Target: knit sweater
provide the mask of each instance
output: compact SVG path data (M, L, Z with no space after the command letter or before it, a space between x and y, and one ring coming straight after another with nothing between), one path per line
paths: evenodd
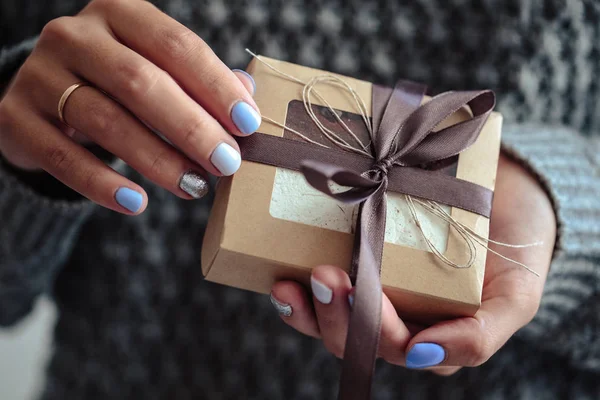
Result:
M461 0L347 1L265 2L168 0L156 2L165 11L197 32L230 67L243 68L248 59L242 48L249 47L262 54L386 84L400 77L427 82L434 90L494 88L507 123L503 133L504 149L536 175L551 196L559 223L557 247L538 315L485 364L446 378L380 363L376 375L374 399L593 399L600 393L600 128L600 84L594 79L600 71L600 7L592 1L483 1L477 6ZM148 210L136 218L121 215L69 194L69 190L45 176L43 186L25 180L5 165L0 167L0 325L11 325L27 315L39 294L50 293L59 310L44 400L128 398L161 399L316 399L336 397L339 362L318 341L301 335L281 322L265 296L204 282L199 263L201 242L212 199L185 202L148 181L120 162L116 169L145 188L150 199ZM0 4L0 82L7 82L34 46L36 35L51 17L76 13L86 2L73 0L3 0Z

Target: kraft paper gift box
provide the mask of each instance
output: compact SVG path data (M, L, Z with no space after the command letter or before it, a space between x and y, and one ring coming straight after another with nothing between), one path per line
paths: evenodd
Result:
M221 178L216 188L216 196L202 247L202 270L207 280L230 286L268 294L275 281L294 280L304 283L308 289L311 268L320 265L334 265L348 270L351 262L354 230L358 206L341 204L310 187L300 172L247 161L243 161L240 169L233 177ZM388 192L385 240L381 276L382 288L402 317L425 322L475 314L480 305L486 257L486 249L478 245L474 262L471 267L460 269L445 264L433 255L410 214L403 194ZM256 82L255 100L263 115L300 132L318 142L331 146L309 118L302 102L302 86L283 77L254 58L247 69ZM475 143L458 156L425 168L432 168L493 190L499 156L502 115L492 111ZM467 244L447 223L417 207L423 231L443 254L457 263L465 263L468 257ZM318 90L347 125L363 140L369 137L350 95L332 86L319 85ZM484 238L488 237L490 219L461 209L444 206L451 216ZM268 58L260 58L279 70L304 81L326 72ZM372 83L337 75L349 84L365 102L367 110L371 110ZM322 103L313 98L313 109L324 124L335 130L341 128ZM303 140L280 127L264 120L258 131L270 135ZM469 118L469 110L465 108L448 117L436 130Z

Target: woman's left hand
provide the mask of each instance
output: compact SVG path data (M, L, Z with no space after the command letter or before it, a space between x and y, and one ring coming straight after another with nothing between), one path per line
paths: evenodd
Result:
M556 221L552 206L546 194L535 179L517 164L501 156L498 171L489 236L496 241L519 244L543 241L543 245L526 248L493 248L504 255L527 265L540 274L540 278L524 269L490 253L486 266L481 308L474 316L445 321L423 329L402 321L387 297L383 295L382 322L379 356L392 364L403 365L409 368L431 368L434 372L445 375L454 373L464 366L471 367L481 365L500 349L515 332L532 320L539 306L554 247L556 232ZM350 310L349 296L352 288L348 275L341 269L330 266L321 266L314 269L311 278L312 296L298 283L289 281L277 282L272 289L272 301L286 323L305 334L322 339L327 349L339 358L343 356Z

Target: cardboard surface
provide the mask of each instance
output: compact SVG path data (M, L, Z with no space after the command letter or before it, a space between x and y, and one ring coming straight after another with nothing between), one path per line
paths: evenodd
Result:
M277 168L245 161L235 176L221 179L205 237L202 254L202 269L207 279L222 284L269 294L273 282L283 279L292 279L308 284L311 268L323 264L335 265L348 269L352 253L352 234L273 217L269 212ZM415 320L428 321L475 314L480 304L486 254L483 248L478 247L475 264L469 269L457 269L444 264L427 251L385 242L381 277L383 288L401 315ZM492 113L475 144L460 155L456 173L457 177L493 189L500 147L501 114ZM263 115L284 123L289 101L302 98L302 86L279 76L254 59L247 69L257 82L256 101ZM452 208L452 216L484 237L488 235L489 219L463 210ZM280 70L305 81L326 72L262 57ZM318 90L335 109L354 112L354 104L346 94L320 85ZM454 231L449 232L445 255L458 262L467 260L466 245ZM348 77L341 77L359 93L370 111L371 105L371 84ZM281 137L284 129L263 121L260 132ZM439 127L464 119L468 110L452 116Z

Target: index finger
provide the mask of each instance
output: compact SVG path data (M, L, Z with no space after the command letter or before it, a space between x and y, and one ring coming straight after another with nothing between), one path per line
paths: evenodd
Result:
M105 7L105 16L112 31L123 43L170 74L175 80L179 82L190 96L219 121L226 130L236 135L248 135L257 130L261 121L257 105L244 85L235 75L215 54L209 46L192 31L167 15L147 1L111 1L109 7Z

